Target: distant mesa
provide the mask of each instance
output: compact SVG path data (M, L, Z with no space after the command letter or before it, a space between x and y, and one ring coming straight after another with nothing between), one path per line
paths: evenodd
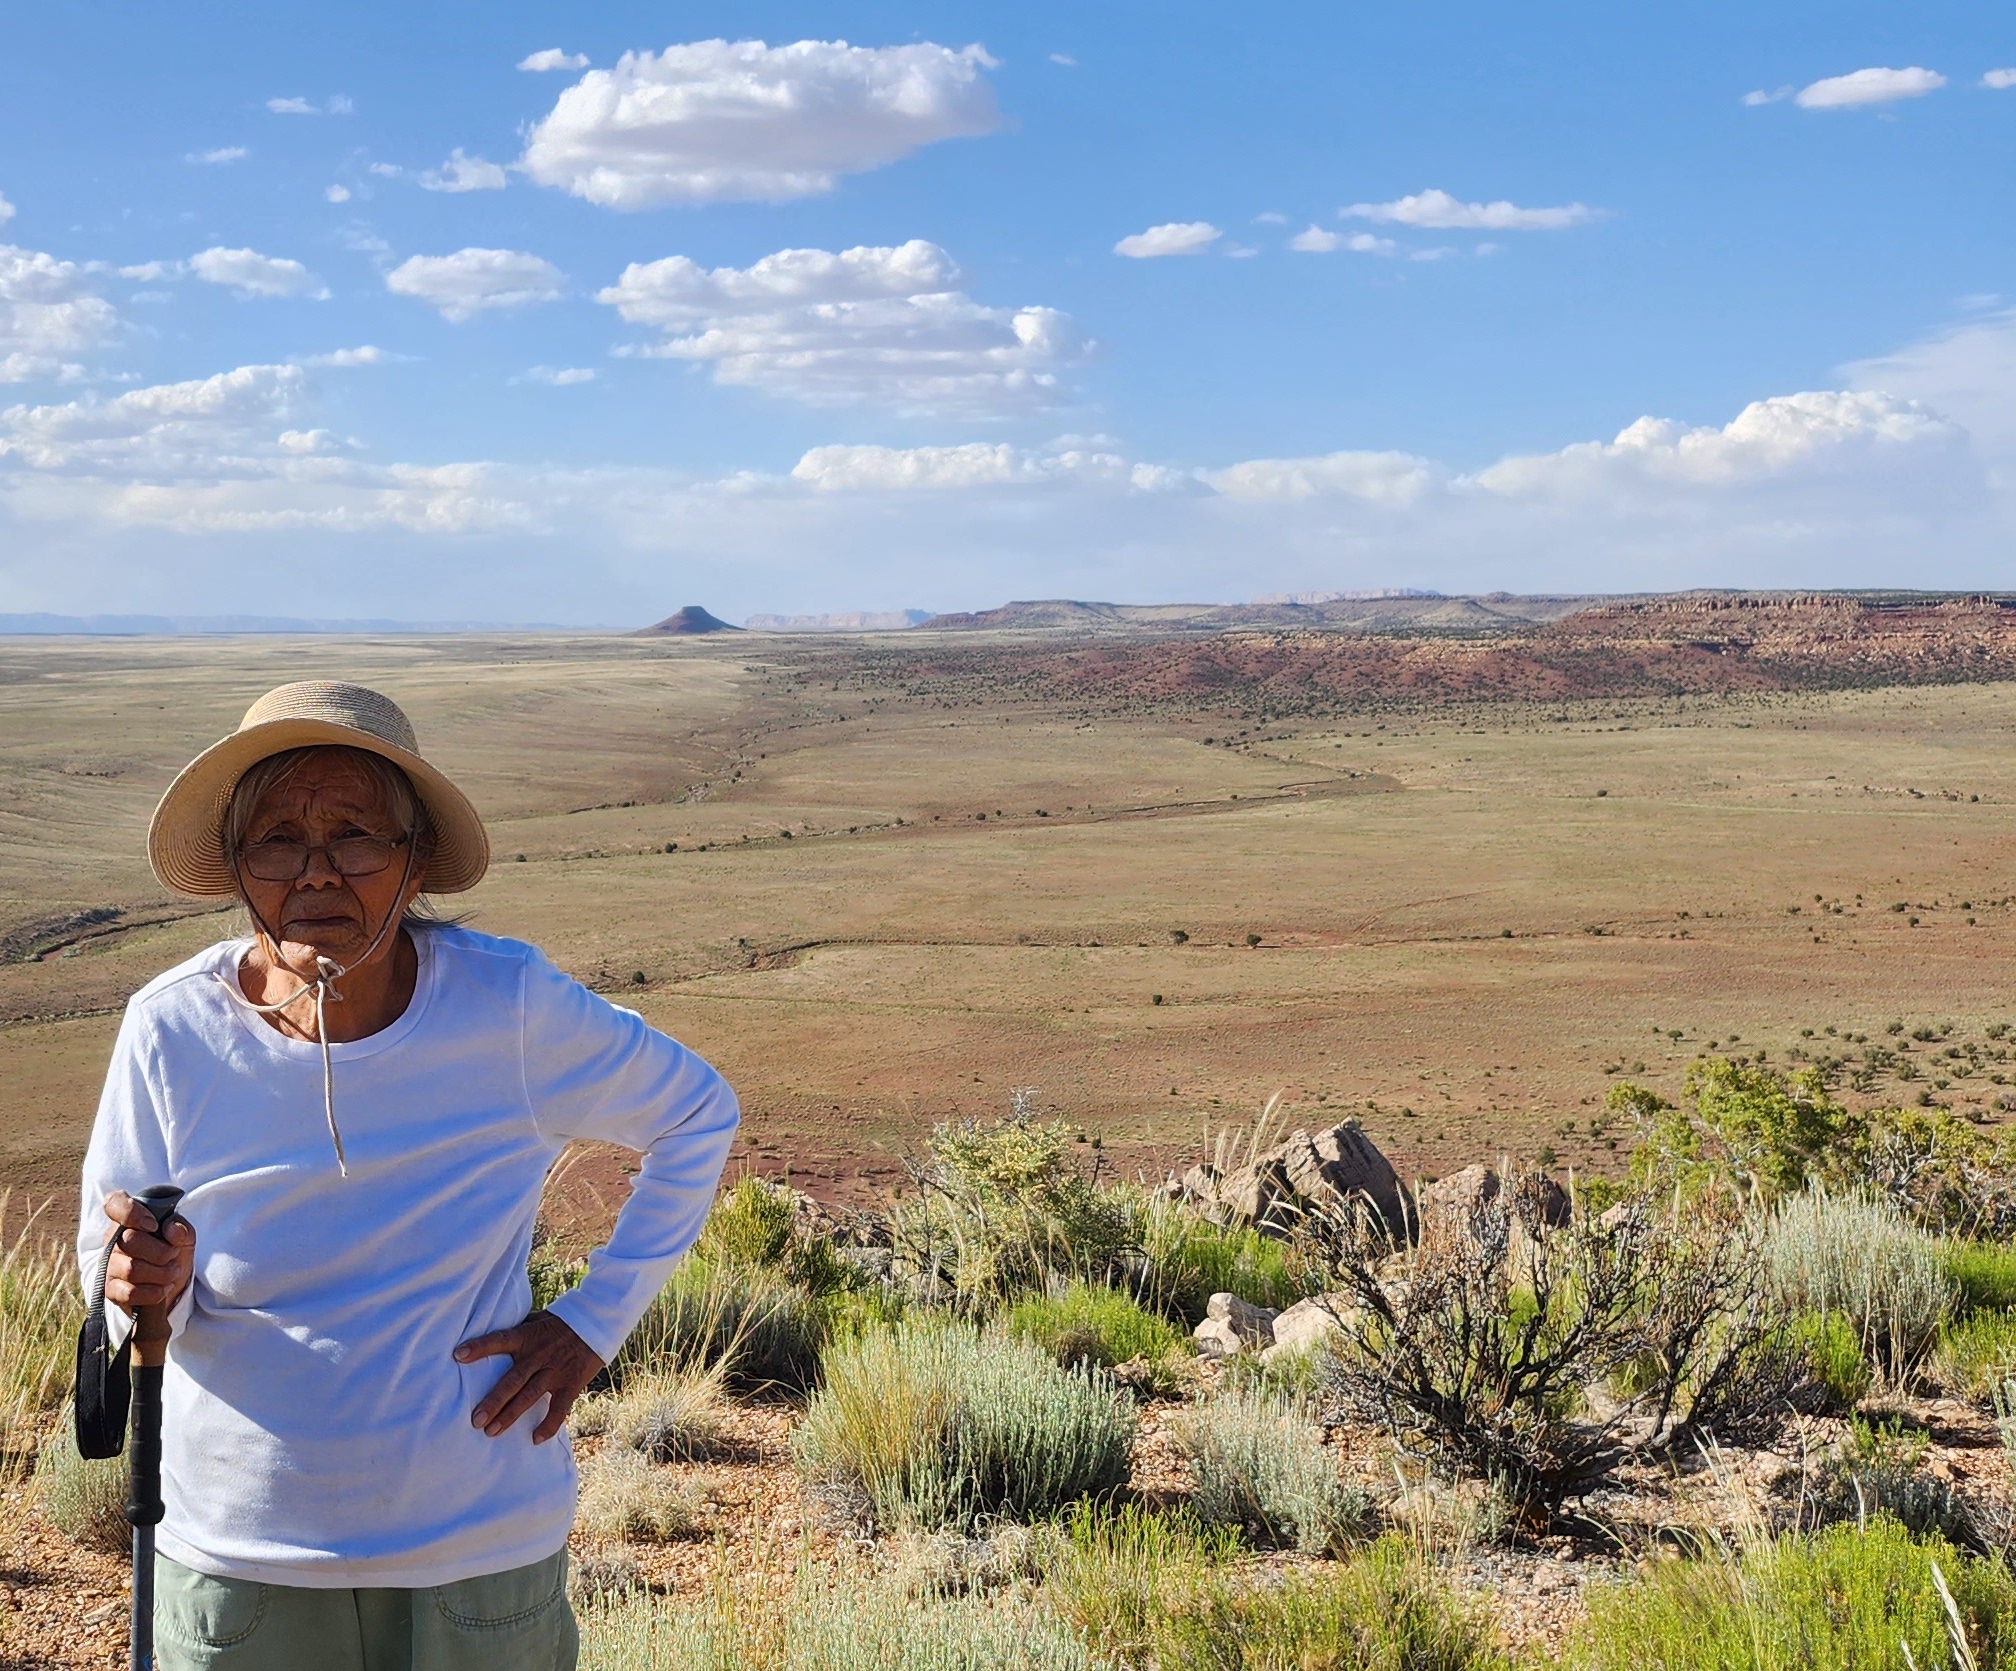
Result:
M1525 597L1461 598L1410 589L1388 589L1380 591L1284 594L1240 604L1183 603L1136 605L1056 599L1015 602L986 611L937 615L924 624L927 630L1044 633L1208 634L1246 630L1478 632L1530 627L1568 615L1599 600L1588 597Z
M635 636L691 636L744 630L718 618L700 605L688 605L661 621L638 632Z
M759 614L748 617L743 625L750 631L785 633L842 633L899 631L920 625L932 618L930 611L912 609L897 611L863 611L802 615Z

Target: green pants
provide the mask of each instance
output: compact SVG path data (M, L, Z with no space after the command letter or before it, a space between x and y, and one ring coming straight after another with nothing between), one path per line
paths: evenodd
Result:
M548 1559L519 1568L427 1589L315 1589L209 1576L157 1557L155 1634L158 1671L575 1671L578 1643L576 1624L566 1593L565 1549Z

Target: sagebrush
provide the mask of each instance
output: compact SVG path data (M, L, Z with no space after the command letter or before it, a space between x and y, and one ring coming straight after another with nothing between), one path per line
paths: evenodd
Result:
M1111 1494L1127 1479L1135 1421L1132 1403L1105 1373L1084 1365L1067 1371L1037 1347L950 1322L909 1322L838 1343L829 1354L824 1378L792 1440L800 1470L838 1507L881 1526L968 1527L985 1514L1027 1519L1047 1515L1080 1498Z

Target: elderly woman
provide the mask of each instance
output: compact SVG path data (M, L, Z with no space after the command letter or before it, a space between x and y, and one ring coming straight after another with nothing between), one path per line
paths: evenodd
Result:
M253 932L212 947L146 985L126 1008L84 1167L80 1254L92 1275L111 1236L103 1287L114 1336L137 1308L170 1307L156 1632L161 1667L248 1671L555 1671L575 1665L576 1635L564 1580L576 1476L562 1426L574 1401L616 1351L702 1226L738 1116L735 1099L716 1071L677 1043L567 978L535 948L416 915L417 895L467 890L485 873L488 841L468 800L420 755L407 717L384 696L354 685L314 682L275 689L177 777L155 812L148 849L160 880L191 895L239 898ZM644 1157L611 1235L577 1288L535 1311L525 1268L543 1179L574 1139L617 1142ZM182 1218L160 1236L134 1196L156 1182L183 1187Z

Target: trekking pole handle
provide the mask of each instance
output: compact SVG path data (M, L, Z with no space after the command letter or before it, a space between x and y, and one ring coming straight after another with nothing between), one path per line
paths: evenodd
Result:
M139 1308L134 1314L133 1341L133 1357L136 1367L160 1368L165 1362L165 1354L170 1332L167 1304ZM158 1185L145 1190L136 1200L154 1216L156 1235L165 1233L185 1192L172 1186Z

